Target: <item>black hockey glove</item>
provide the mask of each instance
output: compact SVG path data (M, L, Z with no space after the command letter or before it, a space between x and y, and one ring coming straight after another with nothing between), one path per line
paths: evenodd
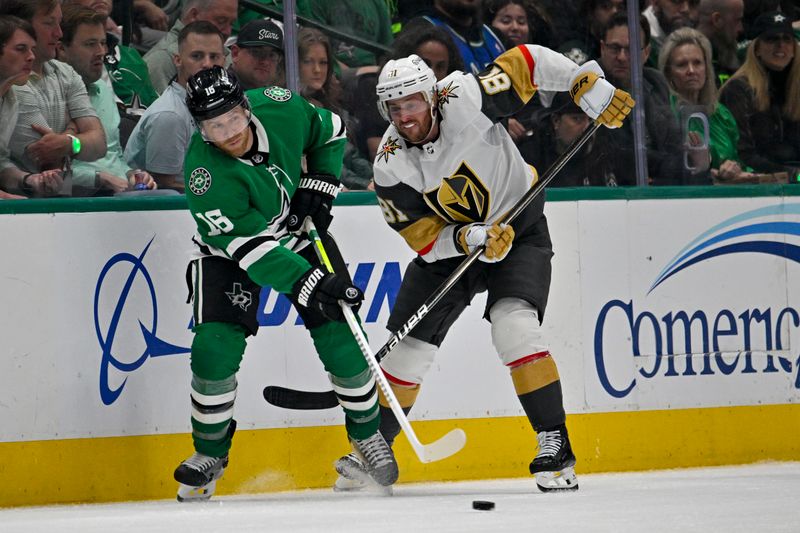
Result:
M292 291L300 306L319 311L328 319L334 321L344 321L344 315L340 305L340 301L356 309L364 299L362 291L356 287L345 277L335 274L326 272L319 267L313 267L295 283Z
M331 213L332 204L340 188L340 183L333 175L323 174L304 174L301 178L297 189L292 197L287 225L289 231L294 234L298 234L302 231L306 217L311 217L313 223L319 233L324 233L328 229L333 217Z

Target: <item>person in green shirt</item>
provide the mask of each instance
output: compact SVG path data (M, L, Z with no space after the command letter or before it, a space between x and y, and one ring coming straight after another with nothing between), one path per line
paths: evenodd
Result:
M699 121L687 118L693 111L705 114L708 120L709 132L708 146L712 176L721 180L738 180L752 177L752 170L741 161L737 149L739 138L739 132L736 121L729 109L718 101L718 92L715 82L715 74L712 62L712 53L710 41L700 32L691 28L681 28L670 34L664 42L659 60L659 68L667 79L671 90L670 101L673 110L678 118L687 119L690 144L698 145L703 128Z
M184 164L187 205L197 224L198 259L189 262L194 308L194 336L191 355L192 431L195 453L179 465L174 475L179 484L178 500L209 499L226 465L235 425L233 410L237 387L236 375L244 352L246 338L257 333L256 309L260 287L267 286L289 297L308 330L345 413L345 427L355 451L363 457L369 475L378 485L389 486L397 479L398 471L394 456L378 430L380 421L375 380L345 320L341 305L359 306L364 295L351 281L342 258L326 231L332 219L331 206L340 186L339 179L346 134L341 117L325 109L314 107L300 96L278 86L243 91L235 75L217 66L196 73L187 83L186 105L199 129L192 137ZM329 273L319 262L313 248L302 234L308 217L322 235L338 273Z

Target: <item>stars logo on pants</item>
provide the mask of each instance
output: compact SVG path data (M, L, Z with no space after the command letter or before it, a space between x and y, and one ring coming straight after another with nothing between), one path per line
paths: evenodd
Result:
M232 291L225 293L231 301L234 306L239 306L245 312L252 302L252 296L251 292L242 289L241 283L234 283Z

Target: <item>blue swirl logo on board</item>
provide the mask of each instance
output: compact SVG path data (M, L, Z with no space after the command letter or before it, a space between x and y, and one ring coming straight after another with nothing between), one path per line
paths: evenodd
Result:
M758 253L778 256L800 264L800 246L786 242L787 237L800 237L800 222L774 220L775 217L782 217L786 215L800 215L800 204L779 204L749 211L730 218L714 226L691 241L671 260L658 276L648 291L648 295L663 282L682 271L700 263L720 256L739 253Z
M112 405L121 394L127 382L127 375L118 387L112 388L109 381L111 367L122 373L128 374L138 369L151 357L188 353L191 349L170 344L157 337L158 313L156 291L151 277L144 263L145 256L155 237L147 243L139 256L125 252L116 254L107 261L98 277L94 298L94 322L96 334L102 351L99 385L101 399L105 405ZM121 322L126 303L131 294L135 282L140 276L144 282L152 307L152 317L148 325L143 324L141 318L137 318L138 328L144 340L145 348L134 361L129 363L122 360L120 355L114 353L114 341L122 326L131 326ZM121 287L113 287L107 290L120 289L113 310L105 328L101 326L100 296L108 275L118 269L125 269L124 281Z
M794 388L800 390L800 353L792 354L794 347L792 331L800 329L800 310L796 306L796 294L787 294L789 300L775 307L751 305L718 308L712 303L689 309L681 308L661 310L658 316L642 302L631 299L611 299L602 306L595 321L594 341L594 358L598 379L605 392L615 398L625 398L636 388L637 380L662 378L695 380L707 376L794 374ZM784 203L746 211L712 226L689 241L666 265L656 277L645 295L650 296L657 288L680 273L702 264L714 269L713 259L734 254L761 254L785 259L787 264L800 263L800 203ZM629 350L630 356L639 359L635 377L624 381L615 378L609 371L608 361L624 355ZM615 341L627 344L627 349L607 351L604 343L612 330L625 336ZM624 323L623 330L608 327L613 321ZM723 344L739 343L737 350L723 349ZM763 341L763 347L755 347L756 338Z

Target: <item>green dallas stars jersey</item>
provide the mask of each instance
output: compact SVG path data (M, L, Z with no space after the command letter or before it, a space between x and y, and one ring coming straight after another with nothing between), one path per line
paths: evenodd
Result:
M193 135L186 155L184 168L187 203L197 225L196 241L202 254L222 256L237 262L253 281L263 286L268 285L280 292L289 293L294 283L310 268L310 263L289 249L295 241L286 230L290 201L300 180L304 154L308 173L323 173L338 176L341 170L345 140L345 127L339 116L327 110L315 107L288 90L276 87L246 91L252 110L253 148L240 158L229 156L210 143L205 142L198 131Z

